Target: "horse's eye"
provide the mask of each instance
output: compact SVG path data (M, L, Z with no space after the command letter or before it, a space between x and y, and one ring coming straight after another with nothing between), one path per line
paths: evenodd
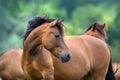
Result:
M55 38L60 38L60 35L55 35Z

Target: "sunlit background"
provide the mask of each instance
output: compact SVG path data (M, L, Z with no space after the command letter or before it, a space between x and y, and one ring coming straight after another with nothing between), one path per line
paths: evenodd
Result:
M113 61L117 62L119 61L120 63L120 11L119 7L120 3L120 0L117 1L113 0L0 0L0 52L2 52L8 49L13 48L22 48L22 44L23 39L22 36L24 32L26 29L28 20L32 18L33 16L38 15L47 15L51 18L56 18L65 20L64 21L65 27L65 31L66 35L79 35L84 33L89 26L95 22L100 22L98 23L104 24L104 22L107 26L107 33L108 37L107 42L110 46L111 48Z

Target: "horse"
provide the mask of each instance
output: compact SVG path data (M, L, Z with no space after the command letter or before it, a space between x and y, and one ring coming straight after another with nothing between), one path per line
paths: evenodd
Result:
M85 33L83 34L88 35L95 37L104 41L105 41L107 37L105 29L106 28L106 24L103 24L103 25L95 22L95 23L90 26L85 32ZM114 74L113 70L114 68L112 67L115 67L111 65L113 65L111 61L109 65L110 66L109 69L111 70L111 74L115 75ZM116 78L116 76L113 76L113 78ZM110 50L111 53L111 50L109 46L108 46ZM109 76L112 76L108 74L106 74ZM107 78L106 76L106 80L109 80Z
M25 38L23 42L23 47L22 66L24 72L25 72L27 79L32 80L36 80L40 79L47 80L80 80L84 79L84 77L88 75L91 76L91 80L105 80L106 75L108 72L110 73L109 69L108 69L110 61L110 52L108 47L106 43L103 41L97 38L87 35L66 36L60 35L60 33L64 33L63 26L60 26L60 24L63 24L61 20L57 20L55 19L49 20L49 17L48 19L43 17L38 16L33 18L28 22L28 26L27 31L25 35ZM57 52L58 50L56 52L54 51L56 47L60 47L60 44L58 46L58 43L55 47L56 41L56 36L58 40L57 42L60 43L59 39L62 39L62 41L64 44L64 53L66 53L65 56L61 57L61 55ZM110 78L109 80L113 80L111 75ZM50 45L54 45L54 47L50 47ZM55 34L59 34L59 38L58 36ZM53 32L56 31L58 32ZM50 40L53 39L52 41Z
M26 78L22 69L21 65L22 53L22 49L15 48L11 48L13 49L10 49L0 54L0 76L2 79L3 80L26 80Z
M66 45L63 40L63 34L64 36L63 27L63 23L62 25L61 20L49 19L45 17L35 16L28 22L28 27L26 32L24 36L25 37L23 43L23 50L22 63L22 67L25 73L28 80L37 80L41 79L48 80L54 80L54 72L53 61L51 55L53 55L60 59L62 63L67 62L69 61L71 56L67 46ZM53 54L50 54L51 53Z
M105 29L106 28L106 24L103 24L103 25L95 22L95 23L90 26L85 32L84 34L87 35L93 36L102 40L105 41L107 37Z
M120 63L113 63L112 66L113 66L113 70L115 75L116 80L120 80Z

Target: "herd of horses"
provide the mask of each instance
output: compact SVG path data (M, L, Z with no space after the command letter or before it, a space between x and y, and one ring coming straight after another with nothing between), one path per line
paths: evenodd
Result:
M116 80L120 80L120 64L116 63L112 63L111 56L111 52L109 47L105 41L106 39L106 34L105 29L106 25L104 23L103 25L96 23L92 24L86 31L83 35L67 36L64 35L64 26L62 20L56 19L51 19L46 17L36 16L34 17L28 21L28 24L26 32L24 36L23 45L23 49L11 49L4 52L0 54L0 76L2 80Z

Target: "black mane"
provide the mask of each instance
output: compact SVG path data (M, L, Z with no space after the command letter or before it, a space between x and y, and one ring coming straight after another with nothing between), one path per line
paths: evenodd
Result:
M91 29L93 25L91 25L85 32L89 31Z
M98 26L104 26L97 23L95 23L91 25L85 32L89 31L93 26L93 30L97 30L100 34L104 34L103 30L101 29L103 28Z
M104 28L98 26L102 26L104 25L96 24L95 30L96 30L101 34L103 35L104 34L103 29Z
M49 22L49 23L55 20L56 19L50 19L46 16L42 17L43 16L34 16L33 18L28 21L27 29L23 37L24 37L24 41L26 39L31 32L33 30L40 25L44 24L45 22Z

